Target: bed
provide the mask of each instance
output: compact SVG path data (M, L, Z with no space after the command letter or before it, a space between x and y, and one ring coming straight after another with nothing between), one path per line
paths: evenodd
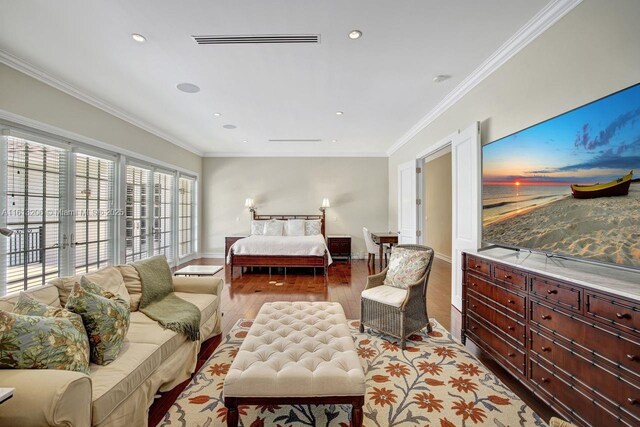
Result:
M234 267L300 267L315 268L322 268L326 280L328 273L328 267L332 261L325 240L325 214L313 215L258 215L254 212L252 216L254 221L280 220L285 221L292 219L319 220L321 233L316 235L306 236L273 236L255 235L236 241L230 248L227 261L231 268L232 276Z

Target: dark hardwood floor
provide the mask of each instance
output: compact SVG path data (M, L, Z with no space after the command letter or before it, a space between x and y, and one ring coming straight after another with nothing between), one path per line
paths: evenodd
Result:
M223 334L227 334L235 323L240 319L253 319L264 302L279 301L333 301L341 303L348 319L360 319L360 294L364 287L368 276L377 272L378 268L368 267L365 260L353 260L350 264L346 262L334 262L329 269L328 280L326 284L319 269L315 278L312 270L288 269L286 277L283 269L272 269L270 276L268 268L240 274L240 268L235 268L233 279L228 267L215 276L225 278L225 286L220 300L223 313ZM461 327L461 313L451 305L451 264L436 258L429 281L427 297L429 316L437 321L459 339ZM557 416L550 408L538 399L492 360L481 352L468 339L466 347L474 354L511 389L526 403L547 422L551 416ZM178 391L174 390L163 394L162 399L157 399L150 411L150 419L160 420L183 388ZM224 259L210 259L202 258L180 266L191 264L208 265L224 265ZM202 364L218 343L211 339L201 354Z

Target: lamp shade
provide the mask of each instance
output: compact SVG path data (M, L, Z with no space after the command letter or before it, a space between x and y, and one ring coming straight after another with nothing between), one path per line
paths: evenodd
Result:
M16 231L6 228L2 227L4 228L0 228L0 235L8 237L14 234L15 232Z
M329 208L330 206L330 202L328 198L324 198L322 202L321 208Z
M255 206L254 201L252 198L246 198L244 206L247 208L253 208Z

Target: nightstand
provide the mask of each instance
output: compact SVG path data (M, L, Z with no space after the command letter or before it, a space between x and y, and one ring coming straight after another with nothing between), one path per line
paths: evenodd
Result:
M243 235L237 234L239 235L226 236L225 239L225 258L228 256L230 248L237 240L248 237L248 235Z
M340 258L348 259L349 262L351 262L351 236L347 235L327 235L327 243L330 254L333 259Z

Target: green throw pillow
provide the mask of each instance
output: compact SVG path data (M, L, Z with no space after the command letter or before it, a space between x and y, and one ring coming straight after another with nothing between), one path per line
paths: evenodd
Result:
M50 317L23 315L0 310L0 369L12 368L17 369L53 369L77 371L89 374L89 366L86 351L86 336L79 332L68 318L60 317Z
M76 283L67 300L66 309L78 314L82 317L83 322L89 336L91 362L101 365L106 365L115 360L123 346L123 342L129 327L130 317L129 311L125 304L117 299L113 299L91 292L81 285ZM114 297L110 292L101 291Z
M89 359L89 355L90 349L86 330L85 330L81 316L65 309L58 307L53 307L36 300L30 295L24 292L20 292L18 300L14 306L13 313L24 315L48 317L61 318L65 318L69 320L73 326L80 334L83 338L81 348L77 349L82 353L78 355L78 360L83 362L86 367L80 371L88 373ZM69 352L75 349L69 348Z

